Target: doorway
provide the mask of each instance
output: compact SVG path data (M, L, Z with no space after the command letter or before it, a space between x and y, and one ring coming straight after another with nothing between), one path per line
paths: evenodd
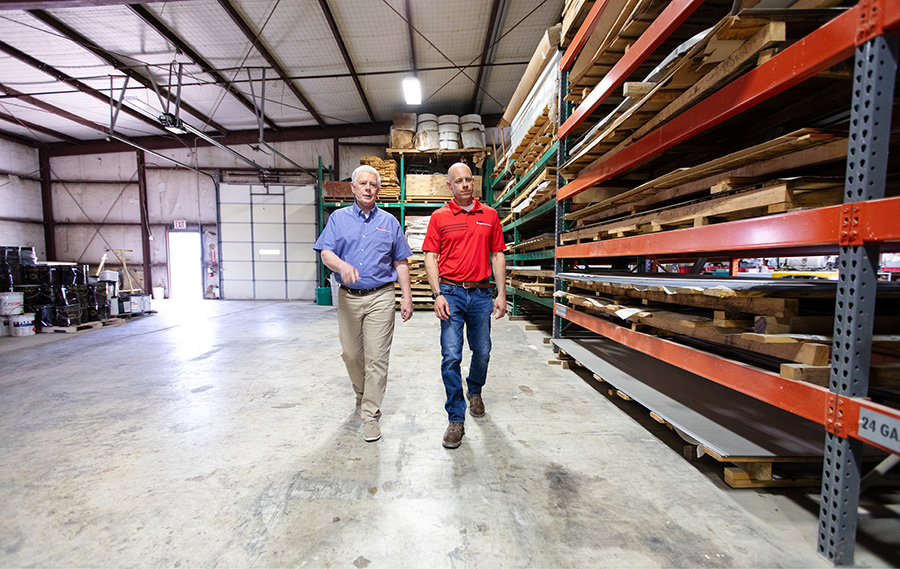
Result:
M177 301L197 300L203 298L202 272L202 259L201 236L196 232L168 232L169 284L168 298Z

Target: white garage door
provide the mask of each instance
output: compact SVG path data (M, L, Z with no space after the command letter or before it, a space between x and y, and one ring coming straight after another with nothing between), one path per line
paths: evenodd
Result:
M316 255L312 248L316 238L314 186L269 186L221 184L219 190L219 223L221 239L222 299L269 299L314 300L317 274Z

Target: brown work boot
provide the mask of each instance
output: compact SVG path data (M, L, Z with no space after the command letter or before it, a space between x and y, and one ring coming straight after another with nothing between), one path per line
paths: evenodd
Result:
M483 400L480 395L466 395L469 403L469 411L472 416L479 418L485 416L485 409Z
M460 422L450 422L446 431L443 437L442 443L443 447L452 449L460 446L464 433L464 423Z

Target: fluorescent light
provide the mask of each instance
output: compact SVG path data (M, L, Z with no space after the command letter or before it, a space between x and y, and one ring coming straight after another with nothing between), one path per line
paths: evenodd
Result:
M260 249L259 252L260 255L280 255L281 251L278 249Z
M419 80L415 77L407 77L402 81L404 95L406 103L410 105L417 105L421 104L421 88Z

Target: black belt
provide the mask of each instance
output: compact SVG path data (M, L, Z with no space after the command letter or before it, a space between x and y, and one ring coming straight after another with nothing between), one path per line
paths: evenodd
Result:
M364 296L369 294L383 289L387 287L393 287L394 282L390 282L384 284L377 287L366 289L362 289L352 288L342 284L341 283L340 288L346 291L351 294L358 296Z
M491 289L495 288L495 283L490 282L486 279L479 281L463 281L459 282L443 278L440 278L440 283L461 287L465 289L473 289L478 288Z

